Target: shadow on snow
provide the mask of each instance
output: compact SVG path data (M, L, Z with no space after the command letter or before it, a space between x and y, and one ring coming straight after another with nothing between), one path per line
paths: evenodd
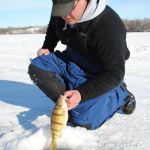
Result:
M32 122L40 116L45 115L50 116L51 113L54 106L54 103L50 100L34 85L21 82L10 81L6 80L0 80L0 100L6 103L18 106L21 106L29 109L28 111L20 112L17 116L18 120L20 124L24 129L28 129L37 130L37 128Z

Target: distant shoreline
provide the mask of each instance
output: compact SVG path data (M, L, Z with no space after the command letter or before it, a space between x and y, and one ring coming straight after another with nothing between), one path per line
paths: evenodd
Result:
M27 26L25 27L12 27L0 28L0 35L4 35L19 34L45 34L47 29L47 26Z
M3 35L7 34L5 35L14 34L45 34L47 29L47 25L43 26L33 26L17 27L0 27L0 35ZM127 32L150 32L150 19L144 18L146 19L134 19L136 20L123 19L123 21L127 30Z

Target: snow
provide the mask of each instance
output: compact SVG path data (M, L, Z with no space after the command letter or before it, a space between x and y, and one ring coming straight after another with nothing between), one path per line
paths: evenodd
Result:
M0 150L39 150L48 149L50 138L50 115L55 104L51 101L31 82L27 73L30 62L30 58L35 58L37 49L40 48L43 42L45 35L40 34L32 35L0 35L0 109ZM89 131L83 128L77 127L76 128L66 127L59 142L59 149L74 150L80 149L81 150L146 150L150 149L150 100L150 59L150 33L128 33L127 38L128 46L131 52L131 57L126 63L126 73L125 80L128 85L128 88L135 94L137 102L137 107L133 115L129 115L117 114L98 129L93 131ZM66 47L59 44L57 48L62 50Z

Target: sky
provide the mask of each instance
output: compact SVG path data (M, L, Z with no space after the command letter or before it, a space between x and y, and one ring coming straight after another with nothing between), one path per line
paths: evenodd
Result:
M37 0L23 0L25 1L15 0L12 1L8 0L0 0L0 27L7 27L12 26L19 27L17 26L42 25L47 25L49 21L50 17L52 4L51 0L43 0L45 1ZM118 0L107 0L107 4L113 8L120 16L121 18L126 19L133 19L150 18L149 7L150 9L150 0L122 0L124 1Z

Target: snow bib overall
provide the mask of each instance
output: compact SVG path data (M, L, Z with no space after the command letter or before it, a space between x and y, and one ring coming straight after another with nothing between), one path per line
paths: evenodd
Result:
M78 86L85 83L86 81L94 79L94 75L100 71L100 65L88 63L90 62L76 52L69 48L66 49L66 50L62 52L58 51L51 53L50 54L45 56L46 55L39 56L32 60L31 64L45 71L49 71L55 73L60 82L61 82L65 85L67 90L71 90L76 88ZM128 92L121 82L117 87L110 91L100 96L85 101L81 101L79 105L73 109L69 111L69 120L68 125L77 126L81 126L86 127L86 128L91 130L96 129L102 125L105 121L112 117L115 112L123 106L126 102L126 97L129 95ZM89 75L86 70L87 70L92 73Z

